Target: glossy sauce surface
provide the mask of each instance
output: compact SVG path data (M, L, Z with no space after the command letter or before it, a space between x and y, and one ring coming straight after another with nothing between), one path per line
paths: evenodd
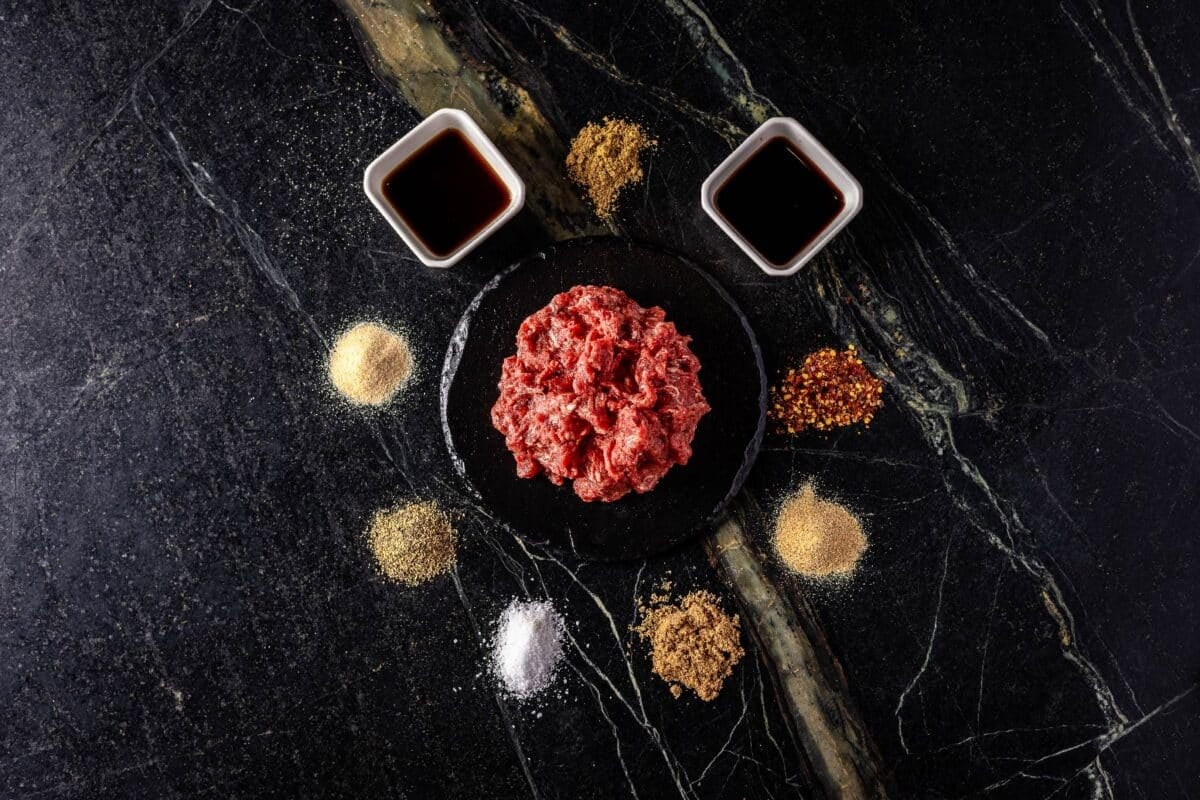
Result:
M464 134L456 129L449 129L437 135L401 163L383 181L383 193L388 201L432 254L438 257L448 256L470 240L504 211L512 200L508 187Z
M763 144L719 187L715 195L715 205L720 214L769 262L782 267L789 263L831 223L845 205L844 197L826 176L785 138L776 137Z

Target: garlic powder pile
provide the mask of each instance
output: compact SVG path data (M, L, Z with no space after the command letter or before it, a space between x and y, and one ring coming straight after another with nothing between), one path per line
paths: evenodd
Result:
M355 405L380 406L392 399L409 380L413 371L413 355L409 344L403 335L376 323L364 322L355 325L338 337L328 357L327 368L330 382L344 398Z

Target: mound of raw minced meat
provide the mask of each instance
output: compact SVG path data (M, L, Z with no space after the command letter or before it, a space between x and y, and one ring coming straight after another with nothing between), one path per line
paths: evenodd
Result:
M686 464L692 455L691 444L700 420L709 410L698 377L700 363L689 347L690 337L680 334L659 307L643 308L617 288L599 286L577 286L554 297L550 303L524 320L517 334L517 353L504 360L499 388L501 395L490 412L494 426L504 435L521 477L529 479L543 472L557 486L571 480L575 493L585 501L614 501L631 492L648 493L675 464Z

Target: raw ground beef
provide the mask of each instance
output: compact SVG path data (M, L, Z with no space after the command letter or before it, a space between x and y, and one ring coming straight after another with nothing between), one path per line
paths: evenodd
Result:
M491 412L493 424L505 437L521 478L531 478L543 472L556 485L572 480L575 493L584 501L614 501L631 492L649 492L673 465L687 463L692 453L691 444L700 418L709 411L698 377L700 363L689 347L690 337L681 335L659 307L643 308L617 288L597 286L577 286L554 297L550 304L528 317L518 329L516 355L504 359L499 397Z

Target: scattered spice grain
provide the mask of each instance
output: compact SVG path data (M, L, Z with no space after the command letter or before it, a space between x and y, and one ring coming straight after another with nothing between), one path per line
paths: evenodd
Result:
M637 123L605 117L601 123L589 123L583 127L572 142L566 161L567 171L572 180L585 189L598 216L605 221L610 220L616 208L619 193L627 186L636 184L644 178L644 171L640 162L642 152L656 144Z
M777 514L774 535L775 551L786 566L803 575L819 578L845 576L853 572L867 546L867 541L858 518L842 505L818 498L812 484L805 484L801 489L782 503Z
M823 431L858 423L869 425L882 403L883 382L870 373L859 357L853 344L840 352L832 348L824 348L808 355L800 367L789 369L780 383L771 390L770 417L781 432L795 434L811 427Z
M435 501L429 500L403 504L376 512L368 531L368 538L380 570L390 579L411 586L415 586L446 572L455 564L456 556L457 534L448 516L443 512Z
M689 688L703 701L711 701L717 697L724 683L745 653L740 643L740 624L738 616L725 613L719 605L715 596L708 591L694 591L684 596L678 604L664 604L638 608L643 620L633 629L642 639L650 642L653 671L670 684L670 692L678 699Z

